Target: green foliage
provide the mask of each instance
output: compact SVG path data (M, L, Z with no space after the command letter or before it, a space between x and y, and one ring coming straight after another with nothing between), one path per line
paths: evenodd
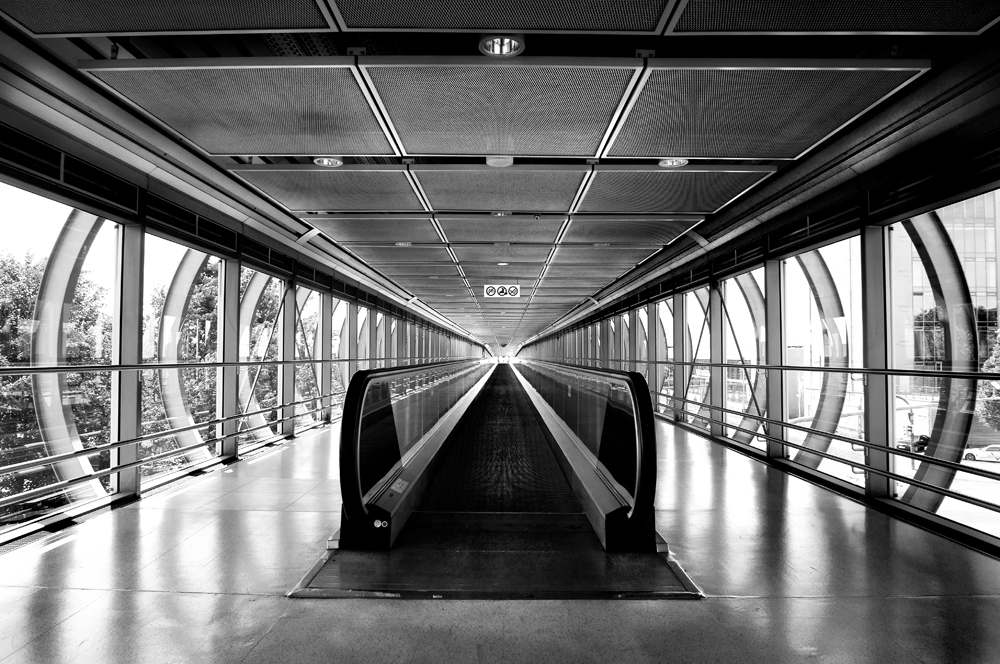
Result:
M980 421L996 431L1000 431L1000 381L980 380L977 384L976 414ZM995 373L1000 372L1000 341L996 341L993 346L989 357L982 365L982 372Z

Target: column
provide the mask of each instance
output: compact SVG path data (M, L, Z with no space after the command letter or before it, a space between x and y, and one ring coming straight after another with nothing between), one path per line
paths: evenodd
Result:
M768 260L765 264L765 296L766 310L765 319L766 331L765 344L766 364L774 366L784 365L784 355L783 328L781 317L781 310L783 298L781 290L781 260ZM785 420L786 406L784 396L784 373L778 369L767 369L767 412L769 418L781 422ZM767 456L774 458L785 458L785 448L780 442L784 437L783 427L768 423L766 430L770 438L767 444Z
M120 225L117 239L116 256L115 294L113 312L115 327L113 332L111 361L113 365L139 365L142 360L142 299L143 295L144 231L140 225ZM110 439L114 442L136 438L141 434L141 395L140 372L136 370L112 372ZM111 475L113 491L120 496L140 496L140 468L136 466ZM111 450L110 466L126 465L138 461L138 443Z
M889 369L889 342L890 325L889 296L887 278L888 252L887 227L865 227L861 234L863 334L863 353L865 369ZM895 412L894 407L894 381L889 375L865 375L864 416L865 440L888 450L894 439ZM892 479L869 471L866 475L866 493L871 497L888 498L892 496ZM866 464L874 469L886 472L890 470L890 455L887 451L865 448Z
M289 362L295 359L295 334L298 316L295 287L291 281L286 281L284 287L279 325L278 346L279 359L285 362ZM295 400L295 365L291 363L279 365L278 378L278 405L289 404ZM279 435L290 437L294 435L295 422L294 417L295 406L283 406L280 410L282 420L278 428Z
M217 343L219 361L227 363L235 363L239 361L239 333L240 279L241 265L239 259L221 259L219 266L219 283ZM239 414L238 398L239 394L239 368L235 366L226 366L217 371L217 401L216 408L217 416L221 418L232 418ZM216 426L216 436L222 440L220 454L223 458L236 459L238 451L238 419L227 419Z

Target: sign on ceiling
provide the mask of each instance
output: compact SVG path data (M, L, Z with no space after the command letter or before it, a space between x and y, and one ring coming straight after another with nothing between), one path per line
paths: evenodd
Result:
M515 298L520 296L520 287L517 285L494 285L488 284L484 286L484 297L489 298Z

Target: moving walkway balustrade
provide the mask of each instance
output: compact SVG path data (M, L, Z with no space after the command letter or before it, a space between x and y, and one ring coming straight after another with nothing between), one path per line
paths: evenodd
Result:
M652 405L644 378L638 373L588 369L537 361L498 365L488 361L461 361L358 372L349 385L345 402L340 454L343 512L341 530L330 539L329 548L390 549L433 481L442 461L452 447L463 445L463 438L450 435L477 398L491 398L483 389L495 371L507 372L511 366L519 384L544 424L545 436L568 483L605 550L666 551L666 544L657 538L653 526L653 501L656 479L656 452ZM516 472L516 467L496 469L499 474Z

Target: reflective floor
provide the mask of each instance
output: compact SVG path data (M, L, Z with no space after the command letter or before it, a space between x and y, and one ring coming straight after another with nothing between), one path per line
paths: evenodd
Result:
M198 662L603 661L758 662L1000 662L1000 563L661 422L657 424L660 451L657 523L677 558L708 596L702 601L500 601L294 600L283 597L320 555L340 516L335 428L312 432L285 446L186 483L183 487L97 517L0 558L0 662Z

